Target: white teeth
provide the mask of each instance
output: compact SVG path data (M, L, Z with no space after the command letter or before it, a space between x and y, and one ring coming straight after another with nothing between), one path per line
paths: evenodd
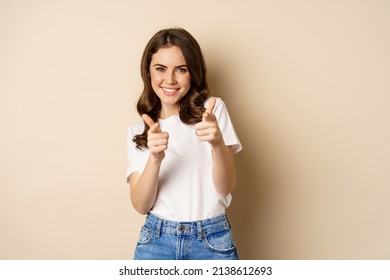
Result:
M163 88L163 90L168 91L166 92L172 93L176 91L176 89L173 89Z

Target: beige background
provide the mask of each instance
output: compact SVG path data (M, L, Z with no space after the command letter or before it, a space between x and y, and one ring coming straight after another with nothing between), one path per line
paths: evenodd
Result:
M147 40L161 28L179 26L186 28L198 39L206 57L213 94L225 100L245 150L235 157L239 178L232 205L229 211L241 258L248 259L390 259L390 253L390 78L390 2L385 0L341 1L280 0L214 1L102 1L0 0L0 259L130 259L144 217L134 211L129 202L129 189L125 182L127 126L138 119L134 106L142 86L139 71L139 61Z

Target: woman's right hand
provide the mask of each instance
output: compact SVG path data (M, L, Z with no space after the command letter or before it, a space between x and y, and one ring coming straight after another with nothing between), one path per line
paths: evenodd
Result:
M161 131L159 123L155 123L147 114L142 114L142 118L149 127L148 133L147 144L147 145L150 150L150 154L157 160L163 160L165 156L165 150L167 149L168 145L168 141L169 135L167 132L163 132Z

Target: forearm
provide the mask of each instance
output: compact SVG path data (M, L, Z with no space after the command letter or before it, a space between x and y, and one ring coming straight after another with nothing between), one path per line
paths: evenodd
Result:
M130 186L131 200L132 204L137 211L142 214L147 214L154 204L157 195L158 189L158 177L160 169L161 164L162 160L157 160L150 156L142 174L135 174L135 176L130 178Z
M222 141L213 147L213 161L212 176L214 184L217 190L220 194L224 196L232 192L236 184L236 173L234 164L232 148L229 146L225 146L223 139Z

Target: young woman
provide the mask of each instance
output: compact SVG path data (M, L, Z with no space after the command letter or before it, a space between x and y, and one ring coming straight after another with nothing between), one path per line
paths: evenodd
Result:
M230 225L225 212L231 201L231 193L236 183L236 176L233 155L241 150L241 144L237 137L225 105L220 98L210 97L206 77L206 67L199 44L186 30L178 28L160 30L150 40L145 48L141 63L141 73L144 84L144 89L137 104L137 110L143 120L129 127L128 134L128 155L129 163L127 173L132 204L139 213L148 215L141 231L133 259L183 260L188 259L196 260L203 259L238 259Z

